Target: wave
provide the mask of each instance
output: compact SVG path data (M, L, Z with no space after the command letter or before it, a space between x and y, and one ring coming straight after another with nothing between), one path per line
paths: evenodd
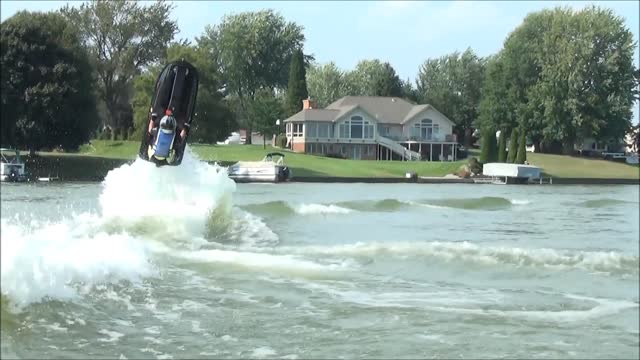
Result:
M530 200L514 199L509 199L498 197L480 197L482 198L454 199L456 198L420 200L384 199L380 200L359 200L320 204L313 203L309 204L291 204L284 201L272 201L264 203L245 205L241 207L248 211L270 216L282 216L322 214L346 214L354 212L391 212L416 208L445 209L496 210L505 209L515 206L521 206L530 204Z
M255 213L272 216L303 215L326 214L345 214L353 212L355 210L334 204L318 204L314 203L306 204L292 204L282 201L273 201L264 203L241 206L242 208Z
M458 261L477 263L487 265L509 265L519 267L525 267L544 268L554 270L578 269L611 274L624 274L637 276L640 271L640 261L638 256L630 255L612 251L608 252L604 251L563 251L551 249L535 249L504 247L484 247L466 242L406 242L402 243L359 243L346 245L328 246L284 247L278 249L287 253L338 256L366 257L385 256L389 255L407 257L425 257L434 258L449 262Z
M1 236L1 294L18 307L48 299L71 300L98 285L125 282L139 282L158 273L153 254L168 246L183 251L195 251L212 240L220 240L226 236L234 241L255 243L261 239L273 241L278 239L259 219L234 212L231 205L231 195L236 185L220 168L197 160L187 151L180 167L158 167L140 159L110 171L103 182L103 190L99 197L100 211L69 215L61 220L51 221L2 219Z
M377 294L354 290L343 290L321 285L313 284L308 288L330 294L334 298L338 298L345 302L360 304L370 307L418 308L424 311L485 317L511 319L549 323L554 322L564 323L584 321L615 314L628 309L638 308L638 303L629 301L586 297L570 294L559 294L568 300L559 305L546 305L525 310L513 306L507 307L503 305L504 299L497 301L494 294L466 288L466 293L443 291L405 292L385 293Z
M474 210L497 210L506 209L514 205L523 205L528 203L521 200L513 203L512 200L500 197L482 197L478 198L458 198L436 199L420 201L421 204L448 208Z
M241 269L246 269L251 271L268 272L273 273L307 277L327 277L338 276L338 272L344 271L350 268L349 262L324 263L303 259L299 259L289 254L273 254L258 252L214 249L193 251L176 251L169 248L165 248L166 253L174 258L188 263L197 264L205 264L211 266L218 264L223 264L226 270L231 266Z
M87 219L71 220L45 224L34 229L25 229L3 220L2 226L1 257L1 294L6 296L18 307L49 298L69 300L79 296L79 288L105 283L116 283L122 281L138 282L142 279L155 274L156 270L150 261L148 248L140 240L125 233L109 234L96 228L94 222L98 220L94 216L86 215Z
M598 208L616 206L633 203L629 201L628 201L613 199L609 199L603 198L601 199L597 199L587 200L580 203L580 205L589 208Z

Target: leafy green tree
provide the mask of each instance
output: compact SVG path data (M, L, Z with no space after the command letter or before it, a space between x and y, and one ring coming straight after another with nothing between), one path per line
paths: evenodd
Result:
M504 61L500 55L490 57L487 61L485 73L485 77L479 109L479 115L477 120L474 125L479 128L498 128L508 132L516 126L515 110L508 98L508 81L505 74L505 70Z
M6 145L35 150L60 146L65 149L74 149L89 140L97 126L95 91L93 87L92 69L87 55L82 47L75 31L63 17L55 13L32 13L23 11L4 21L0 29L0 67L2 71L1 89L2 107L2 146Z
M572 151L575 142L590 137L603 141L619 140L630 126L631 110L634 100L635 68L633 64L633 50L635 46L631 32L625 27L622 19L614 15L611 10L592 6L576 12L568 8L557 8L533 13L527 16L522 24L509 35L500 54L504 64L510 107L515 109L516 122L528 130L528 136L542 152Z
M410 101L414 103L419 103L419 95L416 89L413 85L411 81L408 79L406 81L402 81L402 97L405 99Z
M384 62L381 74L374 80L374 92L375 96L394 97L403 97L403 84L399 77L396 73L394 68L387 62Z
M122 118L117 109L128 107L133 93L133 79L141 70L165 57L167 45L173 38L177 31L177 23L170 17L171 6L161 0L143 8L137 1L114 0L97 0L81 4L78 8L65 6L60 12L76 26L79 34L94 61L99 81L100 96L107 108L107 121L114 129L127 128L133 124L122 123Z
M527 159L526 153L526 149L527 133L522 128L519 133L518 152L517 151L516 163L519 164L524 164Z
M286 100L287 111L287 115L290 116L298 112L302 109L302 100L307 99L309 95L308 93L306 79L306 70L302 50L299 49L294 52L291 62L288 83L288 88Z
M306 78L308 87L309 95L316 103L319 108L323 108L338 99L349 94L349 90L346 83L345 73L338 68L333 61L322 65L316 64L312 64L307 72Z
M266 148L266 139L271 137L278 132L276 123L277 119L283 119L285 114L284 105L281 99L274 96L270 89L262 89L257 93L252 102L249 109L249 115L252 121L255 125L255 129L263 135L263 147Z
M510 136L508 153L507 160L508 163L514 163L516 159L517 152L518 146L518 141L519 141L517 128L514 128L511 132Z
M431 104L448 117L456 124L456 131L466 146L469 147L474 123L478 117L481 95L484 78L484 60L478 57L470 48L461 54L457 52L434 59L427 59L420 68L417 81L417 90L422 102Z
M288 22L279 14L271 10L263 10L255 12L245 12L224 17L220 24L207 27L201 40L209 43L223 73L225 85L238 101L238 119L246 124L249 135L255 126L248 115L249 107L260 89L278 89L283 90L287 85L289 67L294 51L303 47L304 37L302 27L292 22ZM251 143L251 137L247 136L247 144ZM311 60L307 56L306 61Z
M400 97L404 94L402 92L403 86L402 82L396 73L394 68L387 62L384 63L377 59L371 60L363 60L358 63L353 71L349 72L345 75L346 86L349 90L347 95L358 96L383 96L387 97L391 96Z

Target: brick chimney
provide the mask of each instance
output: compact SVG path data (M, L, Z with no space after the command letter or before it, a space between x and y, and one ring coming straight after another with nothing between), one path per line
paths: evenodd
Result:
M309 109L313 109L317 106L315 106L315 102L313 101L309 98L301 100L303 101L303 110Z

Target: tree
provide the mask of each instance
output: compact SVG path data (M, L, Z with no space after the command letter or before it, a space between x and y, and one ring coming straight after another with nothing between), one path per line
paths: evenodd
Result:
M495 131L489 129L485 129L482 134L481 139L481 147L480 162L483 164L497 161L498 156L497 151L497 145Z
M634 99L635 68L632 61L634 44L631 32L625 27L622 19L613 15L613 11L592 6L576 12L566 8L545 10L528 15L520 26L509 35L500 54L503 61L507 83L509 107L514 109L516 122L528 130L528 136L542 152L571 151L576 141L589 137L602 141L619 140L630 126L631 110Z
M407 81L402 81L402 97L414 103L418 103L419 101L419 95L417 91L409 79L405 80Z
M479 109L479 115L477 120L474 124L477 128L482 128L502 129L507 133L517 126L515 116L514 118L515 110L508 98L509 94L508 82L505 73L505 68L504 59L499 55L488 58L485 70L485 77Z
M129 127L133 124L121 123L121 117L116 109L128 107L133 89L133 79L142 69L165 57L166 46L173 38L177 31L176 22L170 19L171 6L160 0L147 7L140 6L138 2L121 0L98 0L82 4L78 9L66 6L60 12L77 27L80 36L94 61L99 81L100 96L105 103L107 110L108 121L114 129Z
M396 73L394 68L387 62L384 62L382 71L377 78L374 79L374 96L395 97L403 97L403 84L402 82Z
M630 148L631 152L639 153L640 149L640 124L636 124L635 126L631 127L631 128L628 133L629 137L628 142L627 140L626 145Z
M434 59L429 59L424 62L419 71L417 82L417 89L421 102L430 104L451 119L456 125L456 129L467 148L470 144L471 136L473 129L473 124L477 120L484 77L484 61L477 56L470 48L461 54L457 52Z
M25 147L33 151L60 146L65 149L76 149L90 138L96 127L96 105L91 66L88 57L71 25L60 14L50 13L32 13L23 11L6 20L0 29L0 66L2 70L1 92L2 102L2 144L18 147Z
M249 110L249 115L252 121L255 125L255 129L260 132L263 137L263 147L266 148L266 141L267 137L271 137L278 132L276 124L277 119L282 119L285 113L283 104L281 99L275 97L271 91L267 89L261 89L256 95L251 104Z
M255 12L245 12L224 17L220 24L206 28L203 40L211 44L224 77L224 81L231 94L237 98L239 106L239 119L244 122L250 135L254 125L248 115L249 107L259 89L284 89L288 81L288 70L294 50L303 48L304 37L302 27L292 22L288 22L280 15L269 9ZM247 144L251 143L251 137L247 135Z
M507 159L506 149L507 141L506 143L507 135L508 135L506 131L501 129L498 143L497 154L497 161L501 163L505 163Z
M516 159L517 152L518 146L518 141L519 141L517 128L514 128L511 132L510 136L508 153L507 160L508 163L514 163Z
M526 132L523 128L519 131L520 136L518 144L518 150L517 154L516 161L515 163L519 164L523 164L525 163L527 158L526 155L526 141L527 139Z
M401 97L403 84L397 75L394 68L387 62L384 63L377 59L371 60L363 60L359 62L354 70L345 74L346 87L350 90L348 94L354 96L383 96L388 97L390 96Z
M340 98L349 94L348 89L346 84L345 73L338 68L333 61L322 65L316 64L312 64L307 73L306 78L310 97L314 100L318 107L323 108Z
M288 88L286 100L287 111L287 115L290 116L298 112L302 109L302 100L308 98L308 93L306 79L306 72L302 50L299 49L294 52L291 62L288 83Z

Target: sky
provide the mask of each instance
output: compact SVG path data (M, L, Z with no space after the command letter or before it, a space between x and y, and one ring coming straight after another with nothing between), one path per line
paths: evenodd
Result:
M626 25L631 31L637 44L640 37L640 1L398 1L169 1L175 6L172 16L177 19L179 30L176 39L194 39L203 34L207 25L219 23L225 15L246 11L252 11L269 8L278 12L288 20L303 26L305 38L305 53L314 56L318 63L333 61L344 70L352 70L360 60L376 58L390 63L402 79L414 80L422 63L429 58L436 58L454 51L463 51L470 46L480 57L496 53L500 50L507 35L519 25L528 13L558 6L568 6L578 10L591 4L610 8L625 20ZM82 1L25 1L1 0L0 5L0 15L2 21L21 10L38 11L56 10L68 3L73 6ZM636 65L640 67L640 53L637 45L634 58ZM638 123L637 104L634 113L634 123Z

